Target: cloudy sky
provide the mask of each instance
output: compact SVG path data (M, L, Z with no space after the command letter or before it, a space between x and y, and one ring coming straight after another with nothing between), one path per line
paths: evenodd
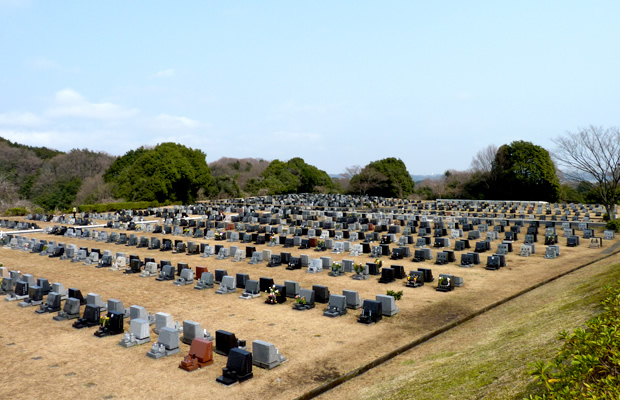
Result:
M551 138L589 125L620 126L620 2L614 1L306 1L96 1L0 0L0 136L15 142L64 150L83 148L119 155L140 146L172 141L205 151L209 163L225 156L288 160L297 156L330 173L341 173L346 167L389 157L402 158L411 174L431 174L469 167L472 156L485 146L525 139L552 150Z

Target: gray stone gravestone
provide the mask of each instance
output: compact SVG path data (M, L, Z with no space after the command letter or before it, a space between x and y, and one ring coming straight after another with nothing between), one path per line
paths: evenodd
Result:
M346 307L350 309L356 309L361 308L362 304L362 300L359 295L360 294L356 291L348 290L343 290L343 295L345 296L346 300Z
M126 348L135 346L150 342L150 336L149 323L147 320L139 318L132 318L130 322L130 331L124 334L123 337L119 343L121 346Z
M260 368L273 369L288 360L279 353L279 351L274 344L259 340L254 340L252 343L252 363Z
M327 310L322 314L325 316L332 317L337 317L346 314L347 310L346 303L346 297L343 295L330 294L329 299L328 306Z
M156 359L175 354L180 352L179 342L179 331L175 329L168 327L163 327L159 333L158 341L154 343L151 349L147 354L147 356Z
M235 293L236 291L236 280L234 276L225 275L223 277L218 290L215 292L218 294L222 294Z
M399 310L395 303L395 300L393 296L385 295L376 295L376 301L380 301L382 304L382 312L384 316L392 316L398 313Z

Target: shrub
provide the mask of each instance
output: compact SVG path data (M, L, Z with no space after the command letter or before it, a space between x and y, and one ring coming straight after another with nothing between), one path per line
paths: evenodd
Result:
M402 290L397 292L396 292L392 290L388 290L386 294L390 296L393 296L395 300L399 300L402 298L403 292Z
M613 288L605 287L605 298L602 302L604 312L586 322L586 329L578 328L571 334L564 332L560 333L560 338L564 343L557 356L550 362L539 361L534 365L534 369L531 373L542 386L544 391L542 395L530 395L529 399L620 399L620 333L618 329L620 322L620 287Z
M23 216L28 214L28 210L26 208L22 207L15 207L7 210L6 210L5 214L8 216Z
M616 232L620 232L620 219L614 219L609 221L608 221L606 225L606 228L610 230L614 230Z

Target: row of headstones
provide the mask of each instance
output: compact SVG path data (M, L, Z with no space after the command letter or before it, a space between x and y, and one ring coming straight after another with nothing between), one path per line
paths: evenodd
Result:
M13 220L5 219L0 221L0 228L4 229L25 230L29 230L40 229L39 225L32 223Z
M152 277L157 276L157 281L174 280L175 284L181 286L193 284L194 280L193 270L185 263L178 263L177 269L168 261L162 261L158 266L153 258L145 259L144 263L136 256L130 256L130 267L125 269L125 273L140 273L140 277ZM125 253L118 253L114 259L112 253L106 249L98 262L100 251L94 248L90 257L84 264L89 265L96 264L97 267L110 267L114 270L122 269L125 265ZM215 293L223 294L232 292L238 287L245 287L245 281L250 279L247 274L237 274L238 286L234 277L223 276L227 273L222 270L216 270L215 282L221 282L219 290ZM290 269L301 268L302 260L308 267L308 272L315 273L338 263L332 263L331 257L323 257L319 259L310 260L308 256L303 256L288 264ZM200 289L213 287L214 277L208 272L204 274L205 267L197 267L198 283L195 288ZM376 263L368 263L364 271L359 271L353 279L367 279L368 274L378 275L378 268ZM344 260L342 269L336 270L332 267L331 275L336 276L353 271L353 260ZM72 261L85 259L86 249L81 249ZM281 261L279 256L272 257L269 266L279 266ZM74 250L74 245L70 245L69 249ZM69 250L64 256L74 252ZM179 277L175 280L175 272ZM289 284L296 284L294 281Z
M89 293L85 300L80 290L72 288L67 292L62 284L54 283L51 289L45 279L39 278L34 286L34 276L28 274L20 275L18 271L10 271L10 276L1 279L0 293L6 295L5 300L10 301L24 300L17 304L21 307L40 306L36 313L59 313L52 318L57 321L76 319L72 327L78 329L96 326L101 326L93 335L100 337L123 335L118 345L128 348L150 342L150 325L155 325L154 332L160 336L147 353L149 357L157 359L180 352L180 342L190 345L190 351L178 367L190 371L212 364L214 351L229 358L221 376L217 381L228 385L238 381L246 380L252 377L252 365L267 369L271 369L286 361L273 344L260 340L252 341L252 354L245 349L245 341L237 340L234 334L223 330L216 331L215 339L198 322L185 320L182 326L174 322L170 314L159 312L153 315L141 306L134 305L126 310L120 300L109 299L106 305L98 294ZM124 320L128 316L130 320L129 332L125 332ZM6 268L0 266L0 278L6 274ZM84 304L84 312L80 318L80 308ZM103 312L107 312L106 317L100 317ZM64 299L65 303L61 311L61 303ZM42 298L47 295L46 303ZM180 341L181 331L184 335Z

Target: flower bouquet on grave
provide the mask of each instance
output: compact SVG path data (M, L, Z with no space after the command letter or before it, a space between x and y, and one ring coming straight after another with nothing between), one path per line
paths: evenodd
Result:
M317 251L321 251L325 250L325 244L324 240L318 240L317 243L317 245L315 249Z
M269 246L276 246L278 243L278 239L275 237L273 237L270 239Z
M101 327L108 327L110 322L110 318L107 316L101 316L100 319L100 323Z
M381 259L377 258L378 259L374 259L376 260L374 261L377 266L377 267L379 271L382 266L383 262Z
M295 298L295 300L296 304L305 305L307 304L305 297L298 295Z
M214 235L215 240L221 240L222 236L222 234L218 231L216 231Z
M365 266L361 263L355 263L353 267L354 270L358 275L363 273L365 269Z
M277 297L280 295L279 290L277 290L275 284L271 287L270 287L268 291L265 292L268 294L265 303L268 304L277 304Z
M341 264L337 262L333 262L331 268L330 276L339 276L343 274L342 272L342 268Z

